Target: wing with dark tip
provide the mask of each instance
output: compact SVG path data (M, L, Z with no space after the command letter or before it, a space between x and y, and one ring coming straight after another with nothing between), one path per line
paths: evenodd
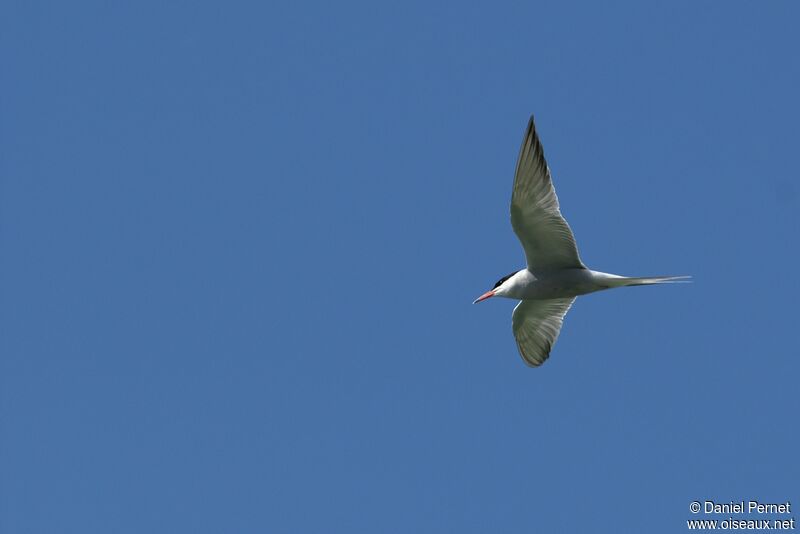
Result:
M520 151L516 169L511 202L511 220L512 226L525 251L528 269L535 273L538 272L572 268L585 268L579 256L573 233L560 211L558 199L553 186L549 169L545 159L542 146L537 136L532 115Z
M515 307L512 317L512 326L518 349L525 363L531 366L539 366L548 358L550 352L558 337L563 321L575 298L564 298L562 299L538 300L523 300Z

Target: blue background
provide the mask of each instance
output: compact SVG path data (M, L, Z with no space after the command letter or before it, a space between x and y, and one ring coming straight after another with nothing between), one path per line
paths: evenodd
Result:
M51 2L5 2L0 9L2 141L0 196L0 531L4 533L173 532L681 532L692 500L800 502L798 491L798 194L798 6L797 2L486 3ZM571 222L585 263L594 269L626 275L692 274L692 285L625 289L582 297L572 309L550 360L540 369L527 369L517 354L510 328L512 301L495 299L474 307L470 301L525 262L507 216L517 150L530 113L534 112L566 218Z

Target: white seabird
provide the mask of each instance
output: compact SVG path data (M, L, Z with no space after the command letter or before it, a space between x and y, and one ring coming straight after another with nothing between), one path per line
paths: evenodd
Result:
M474 304L495 296L520 300L512 314L512 326L518 349L524 361L531 366L539 366L546 360L559 334L564 318L577 296L605 289L628 286L657 284L685 280L688 276L626 277L588 269L580 259L573 233L561 213L548 166L531 116L520 151L515 173L510 209L512 226L523 247L527 262L527 267L501 278L492 289L476 299Z

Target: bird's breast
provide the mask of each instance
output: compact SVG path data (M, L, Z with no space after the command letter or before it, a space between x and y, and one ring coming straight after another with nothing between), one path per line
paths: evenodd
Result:
M526 300L537 300L563 298L568 298L596 291L600 288L594 283L586 270L580 269L571 269L553 273L541 274L526 280L520 285L518 298Z

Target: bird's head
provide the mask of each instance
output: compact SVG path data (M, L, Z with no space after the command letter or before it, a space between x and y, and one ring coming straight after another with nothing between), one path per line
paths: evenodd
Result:
M488 291L477 298L473 303L474 304L495 296L504 296L509 290L512 284L509 282L512 277L520 271L516 271L503 277L495 283L493 289Z

